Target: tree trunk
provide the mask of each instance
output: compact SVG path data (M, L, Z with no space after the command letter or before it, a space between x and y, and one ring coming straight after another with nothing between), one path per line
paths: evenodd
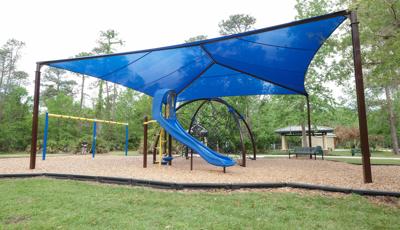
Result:
M1 74L0 81L0 92L2 88L2 87L5 74L5 69L4 71L5 65L5 59L4 62L2 64Z
M385 86L386 101L388 113L389 115L389 122L391 134L392 141L392 145L393 151L396 155L399 154L399 147L397 134L396 123L396 119L394 109L392 104L392 100L390 91L389 86Z
M115 83L113 85L113 98L111 108L112 106L111 111L112 115L111 113L112 120L115 120L115 113L116 109L115 108L116 104L117 92L117 87Z
M111 104L110 101L110 93L109 86L107 81L105 81L106 89L106 112L105 116L106 114L106 119L109 119L110 117Z
M84 91L85 79L85 75L82 75L82 81L81 88L80 103L80 109L81 111L83 107L84 95Z
M10 89L11 82L15 68L16 58L14 58L13 52L11 49L10 54L10 58L8 68L8 77L5 79L7 79L4 92L6 93L4 94L8 94L8 93Z
M103 80L100 80L99 83L98 102L97 100L95 115L97 119L98 119L102 118L103 104ZM101 124L102 123L98 123L96 129L97 127L97 132L100 133L101 129L102 129Z

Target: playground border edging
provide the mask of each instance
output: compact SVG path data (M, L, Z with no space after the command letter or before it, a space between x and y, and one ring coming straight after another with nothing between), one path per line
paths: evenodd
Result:
M286 182L278 183L183 183L167 182L148 180L137 179L116 177L96 176L73 174L43 173L31 173L27 174L0 174L0 179L23 178L46 177L48 178L96 182L100 183L124 185L148 187L160 189L164 189L181 190L185 189L200 190L205 190L222 189L226 190L249 189L260 189L287 188L292 188L323 191L330 192L335 192L349 194L353 193L364 196L383 196L400 197L400 192L376 190L355 189L321 185L298 183L284 183Z

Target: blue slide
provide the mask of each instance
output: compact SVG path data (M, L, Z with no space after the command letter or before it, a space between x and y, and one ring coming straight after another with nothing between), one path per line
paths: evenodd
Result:
M155 94L153 100L152 116L173 138L192 149L196 152L205 160L209 163L216 166L225 167L233 166L236 162L231 158L214 151L203 144L195 138L188 134L184 129L179 123L176 118L175 110L176 94L172 90L166 89L159 89ZM170 105L169 118L164 118L162 115L162 106L165 101Z

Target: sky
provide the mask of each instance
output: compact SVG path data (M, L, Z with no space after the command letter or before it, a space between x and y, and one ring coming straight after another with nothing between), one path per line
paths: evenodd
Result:
M35 66L36 61L70 58L81 52L90 52L95 46L101 30L113 29L117 31L125 43L123 47L118 48L117 52L133 51L182 43L189 38L201 34L206 35L210 38L219 36L218 23L233 14L249 14L257 19L255 26L257 29L293 21L295 20L296 12L294 8L296 0L203 0L199 1L187 0L145 0L139 1L131 0L5 0L0 0L0 23L1 28L0 39L0 45L4 44L8 39L13 38L27 43L21 53L22 57L18 64L18 69L26 72L30 75L28 90L32 95ZM340 95L340 90L335 90L334 94Z
M182 43L188 38L202 34L208 35L209 38L218 36L218 23L230 15L239 13L250 14L257 19L255 27L260 28L293 21L296 14L294 7L296 0L281 0L277 1L265 0L203 0L199 1L185 0L144 0L140 1L132 0L38 0L0 0L0 21L1 25L0 44L4 44L8 39L13 38L25 42L26 46L22 51L22 57L18 65L19 69L29 73L32 82L36 61L69 58L83 51L90 52L95 45L101 30L113 29L117 31L125 42L124 46L117 50L121 52L151 48Z

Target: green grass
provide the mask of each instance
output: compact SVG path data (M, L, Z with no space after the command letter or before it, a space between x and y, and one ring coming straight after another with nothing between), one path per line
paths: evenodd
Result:
M25 157L29 156L29 153L27 152L11 152L13 153L7 152L0 152L0 158L16 157Z
M125 156L125 152L123 151L111 151L113 152L106 153L103 155L108 155L121 156ZM142 155L137 152L139 151L134 150L136 151L128 151L128 156L135 156Z
M400 165L400 160L382 159L371 159L371 164L374 165ZM342 162L353 164L361 165L362 164L362 160L360 159L340 159L336 158L332 159L328 158L325 158L326 160Z
M338 197L328 197L321 195L302 195L290 193L268 192L238 192L228 193L184 192L162 191L147 189L105 185L74 181L66 181L37 178L35 179L0 180L0 229L135 229L397 229L400 225L400 209L395 207L373 204L365 198L357 195Z
M399 155L392 154L394 153L390 151L372 151L371 154L372 157L400 157ZM351 151L349 150L347 151L334 151L329 153L328 155L333 156L351 156ZM359 153L354 156L361 156L361 154Z
M0 159L3 158L14 158L25 157L29 157L30 153L26 152L22 152L6 153L3 152L2 154L0 151ZM59 152L61 153L50 153L46 154L46 157L65 156L70 155L74 155L70 153L65 153ZM104 154L104 155L125 156L125 152L123 151L111 151L113 152L105 153ZM136 151L128 151L128 156L135 156L139 155L138 151L134 150ZM42 154L40 150L37 154L38 156ZM86 153L90 155L92 153Z
M388 157L395 158L393 157L400 158L400 155L396 155L392 153L394 152L388 151L372 151L371 154L372 157ZM277 150L269 150L268 152L258 153L256 154L261 155L287 155L288 153L287 151ZM335 150L337 151L330 152L326 155L331 156L351 156L351 152L350 150L346 151L339 151ZM361 156L361 154L359 153L355 155L357 156Z

